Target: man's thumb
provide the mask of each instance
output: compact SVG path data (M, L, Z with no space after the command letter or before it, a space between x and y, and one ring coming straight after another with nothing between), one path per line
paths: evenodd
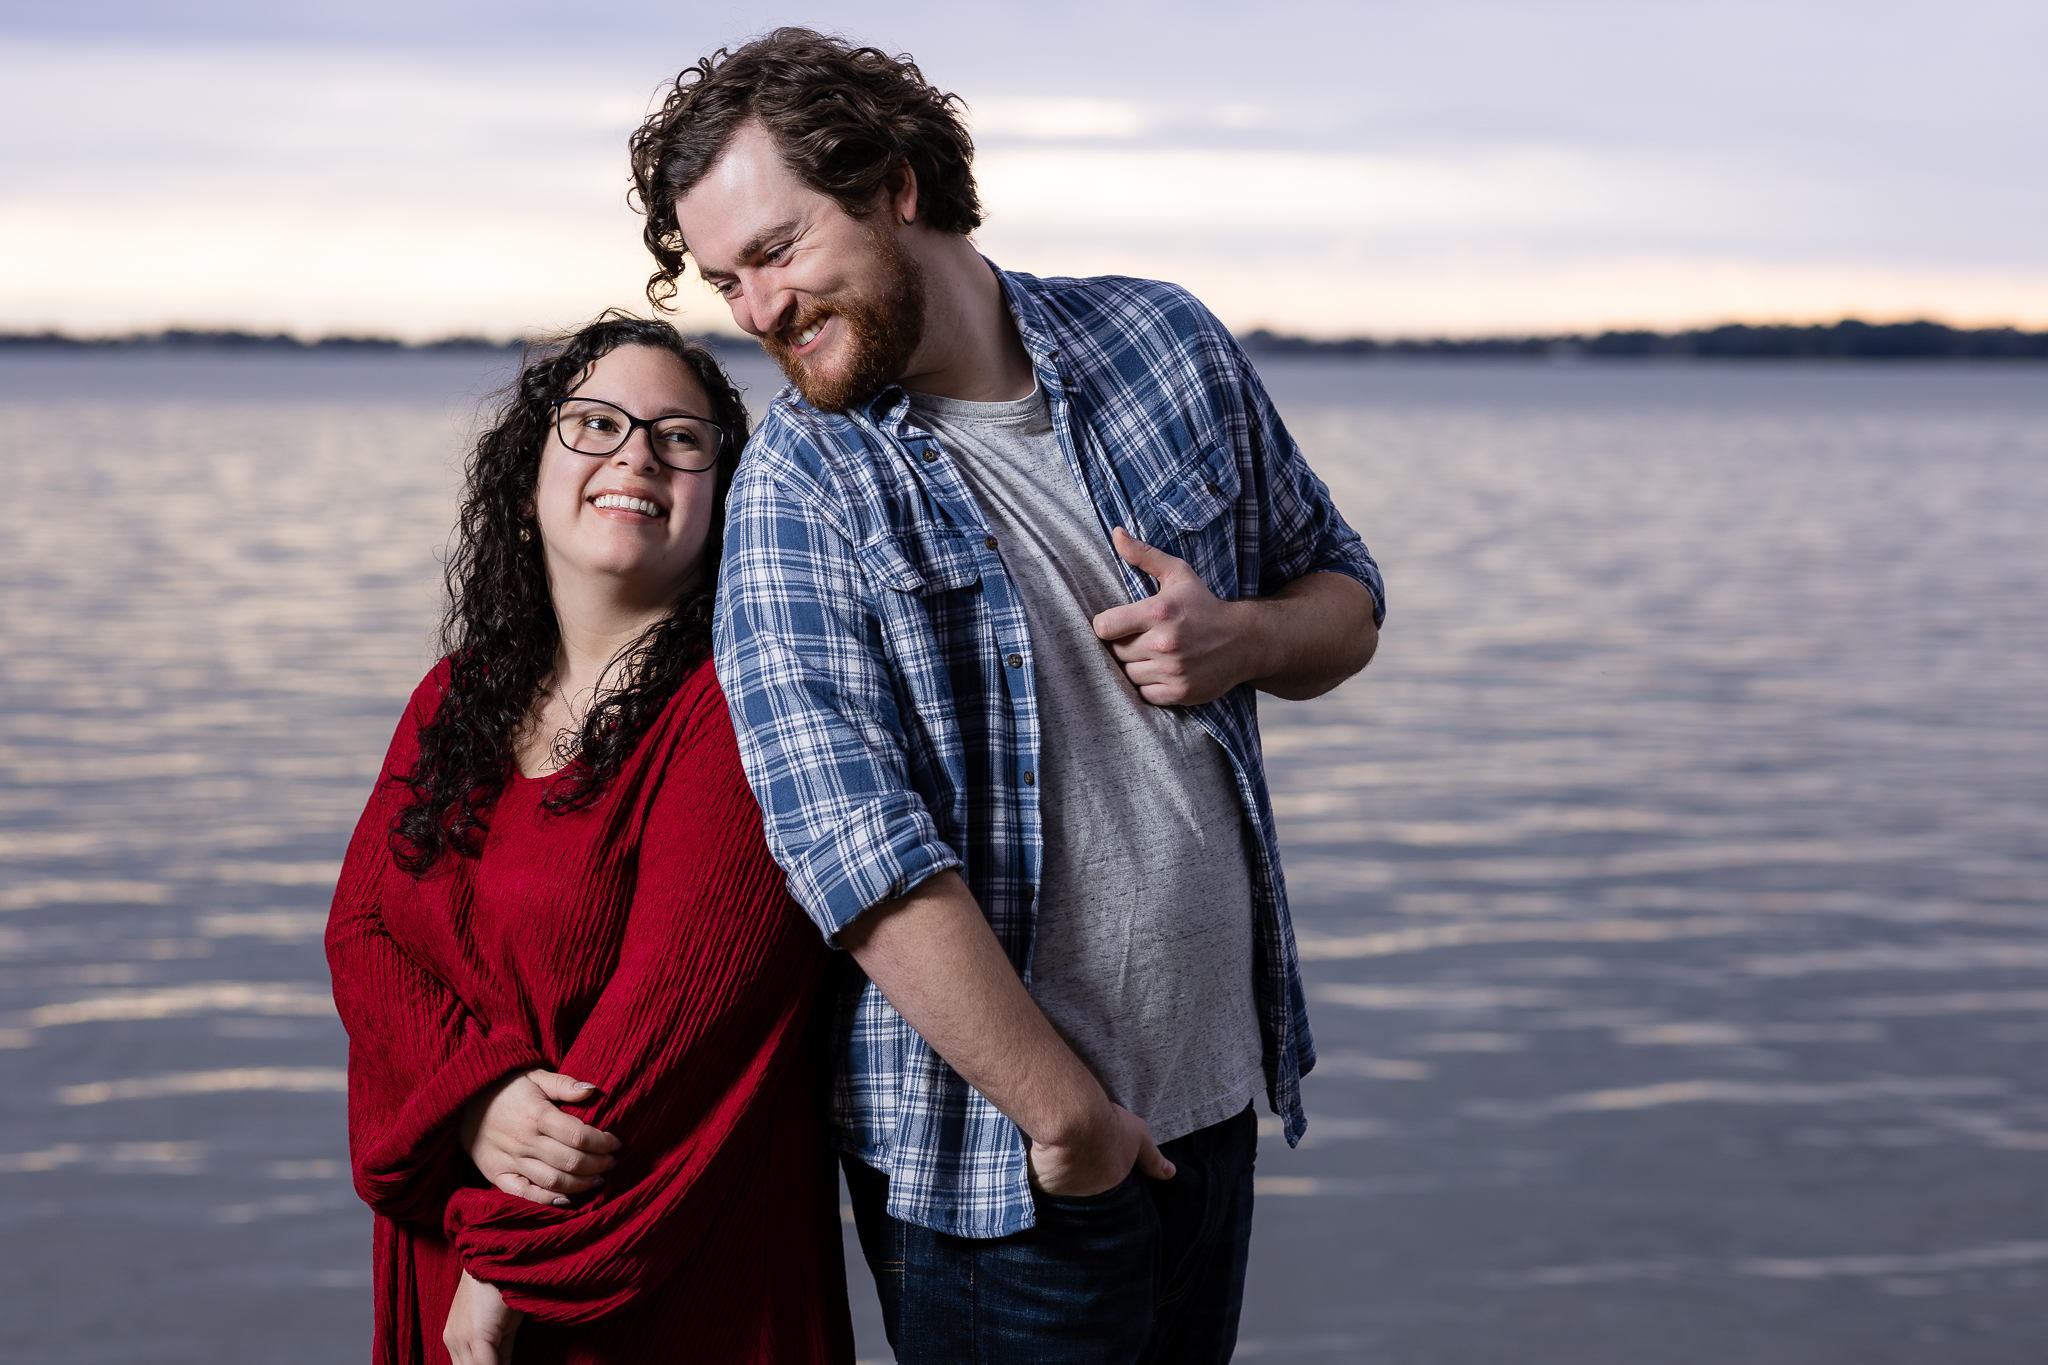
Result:
M1120 526L1113 529L1113 543L1119 555L1133 567L1157 579L1165 579L1183 564L1178 558L1139 539Z

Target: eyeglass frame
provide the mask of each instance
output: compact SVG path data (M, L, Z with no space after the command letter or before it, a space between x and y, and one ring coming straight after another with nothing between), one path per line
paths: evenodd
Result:
M569 453L592 458L605 459L617 454L629 443L635 431L647 430L649 451L660 465L677 472L700 473L714 471L734 439L730 427L711 418L686 412L670 413L655 419L640 419L611 401L571 394L550 403L552 416L550 427ZM561 433L562 407L571 401L602 405L619 414L628 423L625 431L613 449L602 452L581 451ZM705 423L718 433L719 445L709 465L696 469L672 464L660 455L655 437L657 423L685 419Z

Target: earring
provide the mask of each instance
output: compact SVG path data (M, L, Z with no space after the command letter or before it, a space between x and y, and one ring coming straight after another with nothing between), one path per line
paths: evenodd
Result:
M519 539L523 542L531 541L531 531L527 528L522 526L519 530Z

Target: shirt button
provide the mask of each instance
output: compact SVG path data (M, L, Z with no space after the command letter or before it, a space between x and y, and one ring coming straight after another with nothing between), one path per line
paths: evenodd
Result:
M990 535L985 538L983 543L988 550L996 550L998 543L996 536Z
M1052 348L1047 353L1048 360L1056 360L1060 357L1060 352L1058 348Z
M924 462L935 462L938 458L938 451L927 447L922 454L922 458Z
M1216 483L1210 482L1205 485L1208 492L1213 496L1220 496L1222 491L1220 487ZM928 459L934 458L929 452L925 457Z
M1006 657L1006 662L1009 667L1016 668L1022 667L1023 659L1022 655L1018 653L1011 653Z
M1026 786L1031 786L1035 785L1035 778L1032 771L1026 770L1023 774L1023 780Z

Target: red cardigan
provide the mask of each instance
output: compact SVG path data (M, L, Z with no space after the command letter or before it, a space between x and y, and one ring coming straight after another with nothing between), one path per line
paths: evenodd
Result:
M496 804L481 859L452 857L419 882L394 866L388 836L404 789L381 780L351 840L326 935L337 1006L350 1038L348 1117L355 1187L375 1212L376 1360L401 1365L447 1361L440 1334L463 1267L529 1315L516 1340L518 1362L844 1362L852 1359L835 1176L821 1133L817 1075L803 1034L827 950L786 892L741 770L725 701L708 661L685 683L593 807L557 816L540 807L550 781L514 777ZM623 1147L604 1185L563 1210L484 1187L454 1133L467 1100L506 1073L541 1065L599 1086L601 1098L569 1112L620 1137ZM412 768L419 728L439 704L445 668L417 688L390 748L384 774Z

